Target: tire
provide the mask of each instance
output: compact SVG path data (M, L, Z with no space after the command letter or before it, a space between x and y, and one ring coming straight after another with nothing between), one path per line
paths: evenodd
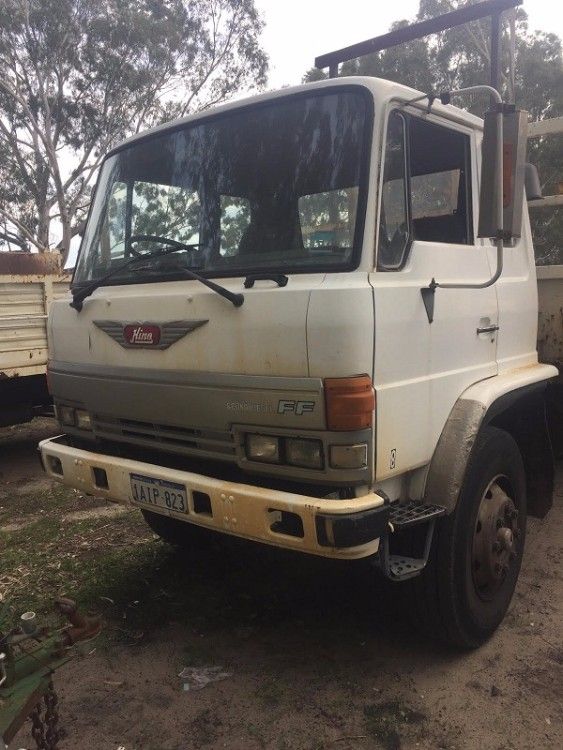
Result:
M494 427L486 427L478 435L471 453L455 511L437 524L429 561L421 576L410 581L410 599L415 618L431 636L460 648L469 649L478 647L490 637L501 623L509 606L519 574L524 547L526 520L526 480L522 458L516 443L508 433Z
M194 524L181 521L164 515L141 509L142 514L146 522L153 532L159 536L162 540L174 546L186 549L207 548L211 546L218 534Z

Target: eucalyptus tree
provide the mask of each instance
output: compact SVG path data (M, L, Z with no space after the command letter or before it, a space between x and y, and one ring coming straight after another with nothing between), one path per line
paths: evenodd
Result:
M59 247L67 255L72 236L80 230L89 201L92 182L104 153L119 140L146 127L220 103L242 89L251 90L266 84L267 58L259 43L262 23L252 0L0 0L0 240L43 250L49 247L51 224L56 221L63 235Z

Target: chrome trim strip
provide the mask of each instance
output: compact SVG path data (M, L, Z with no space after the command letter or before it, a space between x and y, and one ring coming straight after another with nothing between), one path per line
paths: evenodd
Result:
M325 426L325 405L323 384L321 378L302 378L237 375L217 373L176 371L140 368L131 368L51 362L49 368L50 385L54 399L87 409L94 415L182 428L229 431L233 423L300 429L322 430ZM280 402L309 403L313 406L300 414L297 409L280 411Z
M106 365L64 362L52 360L49 367L50 374L72 375L92 377L116 378L120 380L154 382L173 384L216 387L225 387L235 389L248 389L249 385L257 389L306 390L320 392L324 386L321 378L248 375L183 370L166 370L154 368L128 367L118 367Z

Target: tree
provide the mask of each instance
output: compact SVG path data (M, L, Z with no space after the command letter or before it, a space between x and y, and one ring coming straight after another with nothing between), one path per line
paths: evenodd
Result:
M41 251L49 247L52 221L58 221L63 235L58 247L67 255L71 239L81 228L89 202L92 182L103 156L111 146L128 135L155 124L217 104L242 88L260 87L266 82L267 60L258 40L263 25L251 0L51 0L0 0L0 242L16 242Z
M360 75L377 76L408 85L425 92L456 89L478 83L488 83L490 74L490 19L482 19L423 39L417 40L351 61L341 66L340 75ZM514 15L514 71L510 71L510 16L505 13L503 26L502 93L506 100L515 102L530 113L530 120L534 121L563 115L563 60L561 40L556 34L537 31L530 34L526 13L519 8ZM560 239L563 234L563 219L561 209L532 211L531 220L538 263L563 263L563 250ZM559 182L563 180L563 150L559 139L552 137L530 140L527 158L538 167L544 194L555 194ZM420 0L418 15L412 22L425 20L479 0ZM476 96L471 101L462 104L480 116L488 106L488 96ZM324 72L312 68L305 76L306 82L326 77ZM410 22L403 20L393 25L393 30Z

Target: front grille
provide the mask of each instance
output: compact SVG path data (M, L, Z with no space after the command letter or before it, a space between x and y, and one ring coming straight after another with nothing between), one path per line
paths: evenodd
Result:
M235 447L233 435L229 432L218 431L207 429L193 429L132 420L116 419L95 414L93 421L93 429L96 437L179 454L229 461L235 461Z
M163 449L157 450L152 447L144 447L126 442L121 442L99 438L95 442L75 434L69 434L60 440L79 449L117 458L125 458L171 469L177 469L229 482L318 497L326 497L331 493L338 492L338 488L330 485L320 485L275 477L254 475L244 471L233 461L226 462L224 456L219 460L183 455Z

